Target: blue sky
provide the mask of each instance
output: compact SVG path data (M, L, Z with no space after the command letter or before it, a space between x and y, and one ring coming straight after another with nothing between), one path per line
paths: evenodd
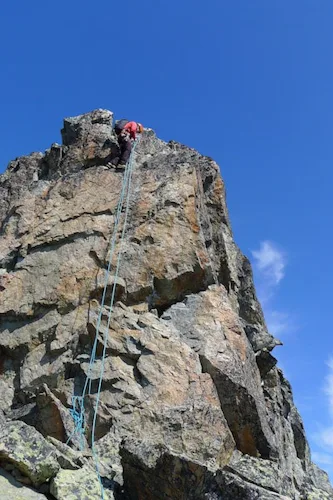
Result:
M75 0L55 2L13 0L3 4L0 18L1 108L0 135L0 173L4 170L9 160L32 151L46 149L53 142L59 141L63 117L83 113L99 107L112 109L118 118L125 117L142 121L144 125L154 128L160 137L184 142L217 160L226 183L229 207L236 241L254 263L256 280L270 327L284 342L284 346L274 351L292 384L296 401L303 417L315 460L333 475L333 354L331 316L332 195L333 127L332 0L149 0L120 2Z

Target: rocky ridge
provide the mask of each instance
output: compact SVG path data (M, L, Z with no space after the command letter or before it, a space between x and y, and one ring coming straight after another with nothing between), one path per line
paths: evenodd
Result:
M117 286L117 300L111 323L107 329L108 306L104 306L97 350L96 375L87 402L86 424L89 429L97 388L101 349L104 338L108 336L106 367L96 428L97 450L106 498L134 500L162 499L255 500L291 499L304 500L333 498L333 491L325 473L313 465L301 418L294 404L291 389L271 352L280 342L268 332L254 288L250 263L234 243L227 209L224 185L216 162L194 150L172 141L166 144L147 129L136 151L128 222ZM113 116L110 111L100 110L65 120L61 145L55 143L44 153L35 153L12 161L0 179L0 455L1 479L10 493L3 499L18 498L24 488L24 498L48 498L76 500L100 498L100 490L90 449L90 435L82 452L70 412L73 394L80 395L88 368L92 342L95 336L106 268L109 242L124 173L103 167L120 152L112 128ZM115 276L110 276L107 294L109 299Z

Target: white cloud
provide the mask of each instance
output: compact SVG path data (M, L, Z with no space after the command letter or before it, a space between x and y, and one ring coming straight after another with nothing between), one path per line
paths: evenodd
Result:
M323 429L316 433L311 436L311 447L316 449L311 453L312 459L315 463L329 474L331 481L333 480L333 426L329 426Z
M272 285L277 285L283 278L285 274L286 259L284 253L276 247L276 245L271 242L267 240L262 242L261 242L259 250L252 251L252 254L255 260L255 266L257 267L258 271L262 273L264 277L270 281Z
M328 400L330 412L332 417L333 417L333 357L331 357L327 363L327 364L329 368L329 372L325 380L325 383L324 390L328 397ZM333 444L333 439L332 442Z
M333 421L325 427L321 426L317 432L312 437L317 449L312 454L313 460L320 466L329 473L332 480L333 476ZM327 401L332 421L333 419L333 357L330 357L327 363L328 369L328 373L325 379L323 390L327 397Z
M274 335L279 337L287 334L289 335L298 332L302 325L298 318L294 314L292 315L287 312L277 310L272 308L271 304L268 304L267 307L263 306L264 308L265 319L268 326L269 331Z
M293 332L298 329L295 318L291 316L287 312L279 310L275 307L274 300L278 289L285 275L287 260L286 253L282 250L273 242L266 240L260 243L259 249L251 251L253 259L255 279L257 287L259 299L263 308L268 329L275 337L280 337L287 333ZM312 459L316 463L329 474L333 482L333 356L326 362L329 370L325 380L323 391L326 395L330 413L332 420L326 427L323 426L319 427L317 432L311 436L315 449L312 455ZM312 410L314 402L310 401L307 410Z
M282 250L273 242L266 240L260 243L259 249L252 251L255 275L259 299L263 308L267 325L270 332L275 336L279 337L296 330L298 327L295 323L295 319L286 312L279 310L275 307L274 300L278 289L285 275L287 260L286 253ZM331 420L326 427L322 426L318 426L318 431L311 436L315 447L312 457L313 461L322 468L327 471L333 481L333 356L327 361L328 371L322 391L326 394ZM312 401L309 408L313 407Z
M322 465L333 465L333 455L327 454L329 453L317 452L313 452L312 455L312 460L316 463Z
M293 322L290 317L287 313L268 308L265 312L265 317L269 330L274 336L278 336L285 333L295 329Z
M280 336L292 330L295 328L289 314L275 309L273 302L277 287L285 276L286 260L286 256L285 252L278 248L276 244L268 240L260 242L260 249L251 251L254 261L254 267L259 299L263 308L267 325L270 332L276 336Z
M327 427L322 429L313 436L318 446L327 452L332 451L333 453L333 426Z

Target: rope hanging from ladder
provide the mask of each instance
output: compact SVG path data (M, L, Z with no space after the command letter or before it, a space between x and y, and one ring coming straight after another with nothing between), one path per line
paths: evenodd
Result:
M116 243L123 207L125 201L125 210L124 217L115 269L109 308L106 332L104 339L103 346L96 398L94 408L91 433L91 445L97 474L101 489L101 499L104 500L104 490L100 475L98 459L95 447L95 438L96 426L100 396L105 367L106 352L108 341L108 335L113 309L123 247L124 236L125 236L128 217L134 159L135 148L139 142L137 138L133 145L130 158L126 166L123 179L120 195L117 207L113 232L110 242L110 247L102 297L97 321L95 338L92 348L88 369L81 397L76 395L72 397L72 408L70 411L74 421L74 431L67 440L67 444L76 433L80 438L80 448L84 449L85 421L85 397L92 394L92 389L93 371L97 358L97 347L101 323L111 269L112 263L116 250Z

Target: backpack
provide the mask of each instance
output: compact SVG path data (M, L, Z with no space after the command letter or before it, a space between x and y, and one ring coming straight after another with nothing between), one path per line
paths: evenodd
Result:
M115 126L115 131L118 136L124 128L127 123L129 123L129 120L124 119L116 121Z

